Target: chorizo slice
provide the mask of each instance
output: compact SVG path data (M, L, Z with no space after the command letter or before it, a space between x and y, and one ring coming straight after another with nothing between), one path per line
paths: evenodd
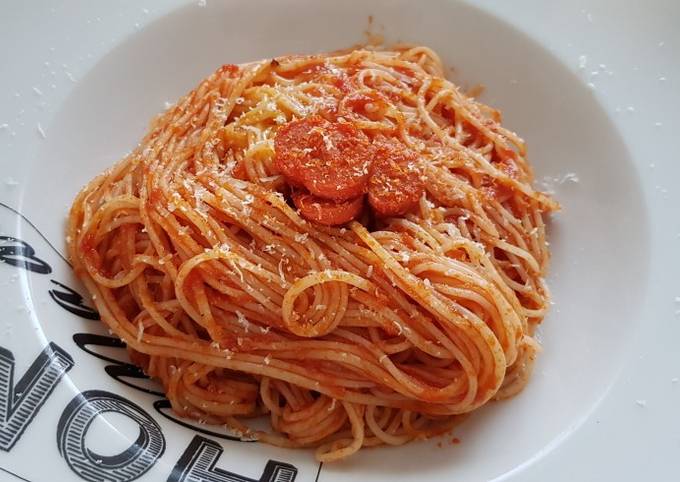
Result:
M363 205L363 195L347 201L340 202L324 199L302 191L296 191L292 193L292 198L295 205L299 210L301 215L306 219L321 224L330 226L343 224L348 222L355 218L361 212Z
M417 160L417 154L397 140L393 139L379 139L374 145L374 156L368 188L368 200L376 215L380 217L396 216L405 214L415 208L424 191L424 186Z
M289 122L278 130L275 139L275 164L277 168L293 186L306 188L309 192L321 198L341 202L353 199L365 193L367 186L372 153L371 145L366 135L348 122L331 122L319 116L311 116L304 119Z

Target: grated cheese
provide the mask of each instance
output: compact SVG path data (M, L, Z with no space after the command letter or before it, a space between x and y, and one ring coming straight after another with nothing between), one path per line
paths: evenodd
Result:
M236 309L235 313L237 316L237 320L240 325L244 327L245 332L249 332L250 323L247 319L243 314L243 313Z

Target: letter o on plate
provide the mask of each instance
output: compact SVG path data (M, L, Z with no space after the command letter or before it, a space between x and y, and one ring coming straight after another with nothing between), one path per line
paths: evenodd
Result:
M142 408L128 400L109 392L98 390L92 390L78 394L66 407L58 423L57 434L58 449L71 469L81 478L93 482L103 481L124 482L135 480L149 470L165 450L165 439L158 424ZM107 456L100 455L85 446L85 436L94 419L102 413L113 412L126 416L136 422L139 427L139 435L130 447L117 455Z

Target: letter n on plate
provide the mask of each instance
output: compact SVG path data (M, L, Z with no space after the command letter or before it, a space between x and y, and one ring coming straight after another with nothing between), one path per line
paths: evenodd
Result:
M0 450L10 451L50 395L65 373L73 367L74 363L70 355L56 344L50 343L38 356L15 387L14 382L14 373L15 361L13 353L4 348L0 347Z

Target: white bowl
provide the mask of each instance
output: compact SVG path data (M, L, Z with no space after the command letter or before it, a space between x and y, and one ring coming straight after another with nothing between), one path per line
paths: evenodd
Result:
M482 100L503 110L504 124L526 139L539 186L553 190L563 209L549 225L553 257L549 279L555 303L539 332L544 349L528 387L512 400L491 404L475 413L454 432L463 443L452 446L444 439L362 451L346 461L321 467L309 451L279 449L265 445L222 440L219 468L259 480L269 459L292 464L296 481L354 478L367 481L408 480L633 480L644 466L631 455L647 454L654 480L671 480L672 460L663 454L677 453L680 442L677 411L679 387L671 380L680 375L677 348L680 321L673 319L673 288L677 293L678 241L677 191L671 190L679 175L676 149L664 149L657 124L666 115L678 122L677 110L642 123L655 107L678 101L658 77L680 77L679 62L663 55L662 34L677 53L679 34L668 18L680 18L677 4L641 12L630 2L583 11L566 5L552 9L541 4L475 6L451 1L361 1L329 2L264 0L196 3L150 2L147 8L134 4L83 5L73 2L30 12L15 5L2 7L10 12L0 23L13 70L0 83L7 98L0 100L3 115L26 110L0 132L7 178L0 216L2 233L26 241L53 270L49 275L6 264L0 267L0 279L7 279L2 316L8 326L0 342L16 358L14 384L48 341L55 343L71 355L75 365L49 395L9 452L0 453L0 466L29 480L78 480L88 474L68 448L75 429L69 429L69 403L79 391L104 390L128 400L157 424L166 443L146 470L143 480L166 480L197 432L166 417L170 412L159 407L160 397L128 386L150 387L146 381L124 378L128 385L106 374L112 364L78 347L76 333L106 334L101 325L61 309L55 300L67 304L66 290L51 280L83 292L51 244L63 253L63 224L69 204L80 187L132 148L141 137L149 120L218 66L284 54L339 49L362 41L371 14L373 32L383 34L387 43L401 41L431 46L453 70L451 78L463 85L485 84ZM139 426L128 417L114 412L96 418L80 442L103 457L123 452L138 436ZM636 50L619 39L623 31L650 45ZM603 19L614 8L623 19L618 27ZM647 88L639 69L647 69L656 89ZM121 349L95 349L119 360ZM653 27L635 18L654 20ZM602 21L602 33L591 30Z

